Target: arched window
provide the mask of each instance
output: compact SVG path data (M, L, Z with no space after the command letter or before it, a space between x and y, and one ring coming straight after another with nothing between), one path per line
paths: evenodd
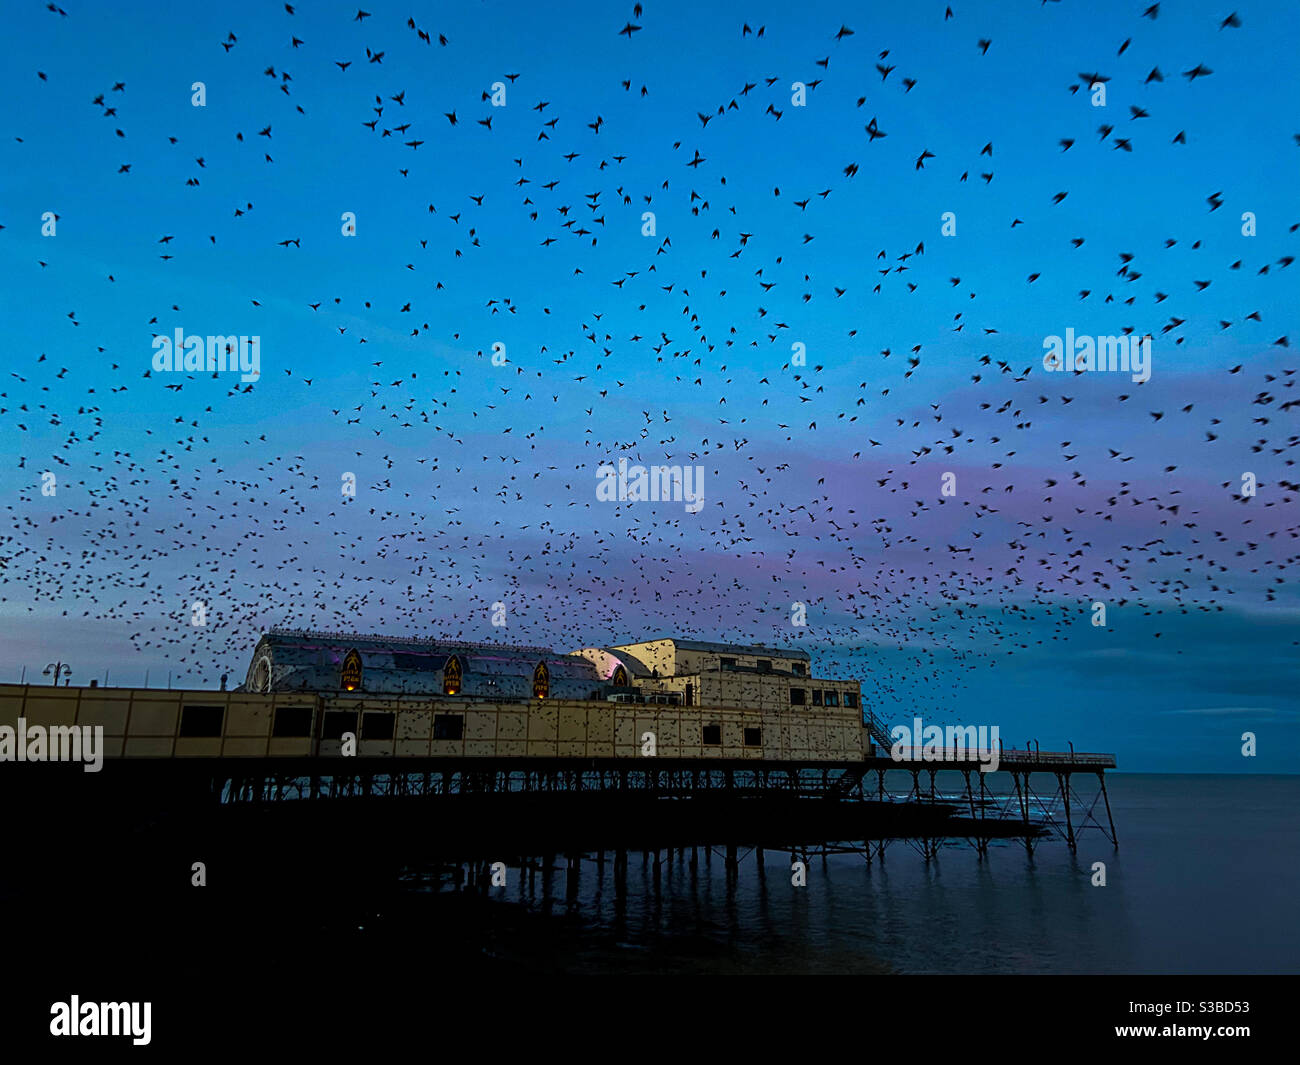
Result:
M350 649L346 654L343 661L340 674L340 686L347 691L359 690L362 686L363 674L362 659L357 649Z
M544 699L549 696L549 671L544 661L539 661L533 676L533 698Z
M458 655L452 655L446 661L443 671L443 692L447 695L456 695L460 693L462 682L462 666Z
M271 683L272 671L271 656L265 653L257 662L252 673L252 679L249 685L249 691L261 693L269 693L272 689Z
M628 687L628 677L627 672L624 666L620 663L616 668L611 678L611 684L617 687Z

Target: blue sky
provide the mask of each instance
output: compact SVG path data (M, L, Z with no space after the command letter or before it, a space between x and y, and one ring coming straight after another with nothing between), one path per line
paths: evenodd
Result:
M1280 3L1240 9L1241 27L1218 28L1228 11L1206 5L1087 3L961 3L849 12L833 5L659 6L475 4L404 9L317 4L63 8L23 2L11 15L0 82L9 105L0 136L0 308L11 350L0 402L0 632L5 680L64 656L75 678L204 684L241 679L258 632L277 624L579 646L662 634L805 645L826 674L860 676L866 701L881 717L997 724L1018 744L1116 750L1125 769L1288 772L1298 742L1294 541L1292 354L1275 340L1295 336L1297 146L1294 20ZM260 335L263 378L248 392L205 374L148 375L154 334ZM616 458L702 466L708 488L699 516L672 504L598 504L595 469ZM1043 338L1070 328L1080 335L1154 334L1152 379L1042 373ZM1107 106L1094 107L1080 74L1106 74ZM1241 732L1259 734L1259 757L1240 758ZM1261 484L1254 500L1236 495L1246 470ZM495 81L508 86L504 108L482 100ZM1089 624L1092 602L1108 603L1108 627ZM190 625L193 600L209 604L208 626ZM496 601L509 607L504 631L488 624ZM791 604L808 604L808 627L791 626ZM357 475L357 498L340 497L345 472ZM820 80L797 108L790 86ZM942 474L956 474L957 496L940 495Z

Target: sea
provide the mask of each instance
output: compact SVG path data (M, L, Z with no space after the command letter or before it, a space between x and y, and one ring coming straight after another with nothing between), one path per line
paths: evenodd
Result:
M49 1047L52 1002L151 1003L153 1045L183 1052L227 1040L240 1053L257 1044L292 1054L319 1040L325 1060L337 1060L336 1039L349 1033L388 1046L400 1030L427 1041L464 1022L493 1021L473 1035L487 1047L516 1030L531 1039L574 1007L559 976L763 974L941 974L936 979L875 981L867 993L857 984L816 985L803 1009L780 987L767 1016L831 1013L835 991L874 1020L937 995L946 1019L926 1030L931 1039L985 1037L957 1023L956 1004L999 1011L1016 1002L1013 1033L1108 1047L1133 1025L1240 1025L1220 1037L1283 1037L1292 1025L1291 987L1251 975L1300 973L1300 777L1114 774L1106 776L1119 847L1094 828L1079 835L1077 854L1062 841L992 843L985 854L956 841L930 857L902 839L868 862L861 853L810 854L804 883L794 884L789 851L739 849L737 871L729 876L723 848L686 849L660 859L631 852L622 891L617 889L612 857L506 865L504 887L458 887L446 865L420 859L420 840L392 865L366 859L362 841L346 823L305 847L294 842L292 803L266 804L232 823L234 843L250 848L251 878L231 883L231 852L191 825L189 812L138 830L65 824L38 859L0 862L0 901L12 963L0 1017L8 1045ZM602 980L609 1006L584 1005L583 1022L606 1019L621 1032L646 1018L644 1005ZM1122 974L1108 981L970 981L969 975ZM1143 1010L1185 999L1189 1013L1159 1015ZM1209 1037L1183 1028L1139 1036L1181 1035L1180 1046ZM1250 1012L1201 1015L1206 1001ZM539 1010L536 1026L519 1021L520 1003ZM705 1002L692 988L679 987L688 1007ZM90 853L84 844L100 836L113 846ZM510 1020L492 1010L485 1003L510 1002ZM207 886L196 886L195 868L206 862Z
M60 986L72 975L107 995L123 995L124 980L143 999L191 986L243 987L250 966L272 965L282 986L311 982L311 973L383 973L398 986L419 987L441 972L474 976L577 974L1267 974L1300 973L1300 776L1109 774L1105 776L1119 847L1093 826L1079 833L1076 854L1061 840L991 842L985 854L956 839L928 859L908 840L895 840L869 862L862 853L809 854L798 885L789 850L739 848L737 872L729 877L723 846L662 853L659 867L642 851L628 853L624 890L617 889L612 855L506 865L504 886L458 887L447 868L430 875L418 829L399 861L378 861L364 851L365 820L302 844L292 821L262 820L303 810L299 803L267 804L228 824L226 851L179 813L166 826L127 831L106 823L89 836L52 833L44 853L0 863L0 909L35 916L10 929L33 989ZM231 883L230 860L249 853L241 884ZM432 840L445 812L430 810L427 825ZM205 887L193 887L199 863L206 864ZM105 840L93 855L81 844ZM1092 813L1108 824L1101 802Z
M529 877L509 868L506 887L488 888L485 897L459 903L458 938L491 963L524 970L581 974L640 973L1259 974L1300 973L1300 776L1153 775L1112 772L1106 778L1119 847L1095 829L1079 834L1077 854L1060 841L1041 841L1029 856L1022 842L993 842L984 856L964 842L945 846L929 861L905 841L895 841L869 863L861 854L813 855L806 864L806 884L796 887L789 851L741 852L737 876L727 877L722 848L699 850L692 869L689 849L655 865L638 853L629 858L625 893L615 892L610 862L602 871L588 859L572 877L562 859ZM357 948L412 942L413 929L425 926L432 946L447 923L434 917L449 900L421 900L415 891L392 905L372 908L350 932Z

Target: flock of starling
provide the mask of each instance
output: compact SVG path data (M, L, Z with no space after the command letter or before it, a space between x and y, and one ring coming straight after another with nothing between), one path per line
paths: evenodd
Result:
M479 12L480 38L379 6L342 19L295 3L232 30L192 63L208 107L136 107L140 70L94 84L74 66L27 57L46 107L8 112L9 156L28 175L41 173L38 127L75 98L100 125L78 145L88 191L138 204L119 240L79 246L77 212L53 205L59 236L25 244L11 204L0 212L6 271L38 287L40 309L9 307L41 330L40 350L12 349L0 392L6 497L0 523L0 618L60 635L111 630L139 654L118 664L123 684L149 665L195 687L243 670L259 634L272 625L577 648L662 635L806 647L819 674L860 676L867 705L905 697L947 706L971 669L1012 668L1016 654L1102 638L1090 624L1092 603L1107 603L1111 630L1139 617L1212 615L1282 609L1296 552L1295 381L1284 309L1295 304L1296 219L1260 218L1258 236L1240 235L1248 202L1220 174L1158 239L1126 212L1127 196L1198 143L1198 98L1242 60L1231 48L1251 17L1137 5L1095 67L1061 62L1058 82L1032 85L1015 143L949 116L955 102L927 92L950 55L979 66L970 104L1020 75L1000 57L1003 29L953 6L925 4L926 35L896 42L840 20L798 37L825 41L808 54L738 8L725 40L639 3L609 23L596 54L566 44L564 25L533 47L565 58L536 65L479 53L482 83L452 82L447 58L490 37L493 13ZM1019 331L1029 305L1068 326L1154 338L1152 380L1102 372L1044 373L1040 333ZM262 336L260 380L204 371L153 373L150 341L177 328ZM597 468L620 459L703 468L705 506L596 500ZM1164 20L1200 21L1223 56L1159 54ZM49 3L49 53L76 54L78 14ZM238 312L219 319L192 309L217 271ZM721 96L673 57L741 73ZM1070 173L1107 184L1111 215L1099 212ZM893 191L934 205L881 223ZM261 80L234 105L219 102L228 82L257 69ZM338 209L312 223L294 200L326 202L336 181ZM89 289L75 281L74 260L99 275ZM1056 3L1014 19L1051 18Z

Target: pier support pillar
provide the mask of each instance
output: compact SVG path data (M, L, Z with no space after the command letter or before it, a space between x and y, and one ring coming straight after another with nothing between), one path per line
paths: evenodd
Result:
M1072 818L1070 805L1071 795L1070 774L1068 770L1058 774L1058 778L1064 800L1067 829L1067 842L1072 854L1077 851L1075 838L1072 825Z
M1030 833L1029 808L1029 771L1024 772L1023 789L1021 781L1021 774L1013 771L1013 776L1018 800L1020 804L1025 834L1024 841L1028 853L1032 856L1032 841Z
M1104 772L1098 771L1098 775L1100 787L1108 818L1113 846L1118 850L1118 840L1114 825L1105 785Z

